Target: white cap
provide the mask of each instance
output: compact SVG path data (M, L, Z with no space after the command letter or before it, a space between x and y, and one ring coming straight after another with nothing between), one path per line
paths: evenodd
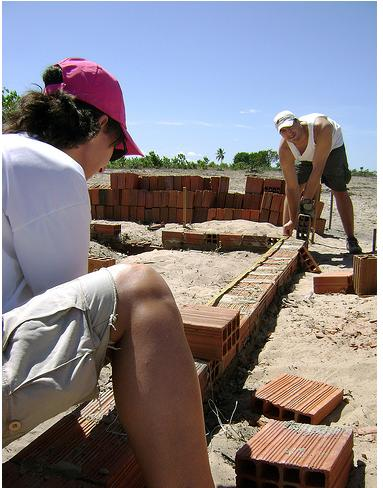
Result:
M276 128L277 129L279 133L281 129L285 127L290 127L294 124L294 120L298 118L290 111L285 110L276 114L276 115L273 120Z

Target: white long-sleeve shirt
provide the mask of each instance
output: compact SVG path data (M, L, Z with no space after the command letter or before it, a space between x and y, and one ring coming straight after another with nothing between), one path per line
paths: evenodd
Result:
M87 265L89 245L90 206L86 180L82 167L67 154L52 146L29 137L24 134L10 134L2 136L3 159L2 176L3 193L2 198L2 288L3 313L21 305L34 296L52 287L87 273Z

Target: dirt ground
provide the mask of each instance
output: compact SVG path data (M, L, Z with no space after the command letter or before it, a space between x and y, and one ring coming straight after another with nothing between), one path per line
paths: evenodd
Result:
M377 484L377 407L377 296L360 297L354 294L334 294L318 295L313 293L313 273L300 272L275 300L262 320L261 332L251 339L221 382L211 402L204 404L209 454L216 487L235 488L234 460L236 451L268 420L251 412L249 401L254 390L283 372L325 382L344 389L344 402L322 422L328 425L350 427L354 430L354 466L349 477L348 488L375 488ZM191 251L173 251L158 249L127 257L92 241L91 253L149 264L163 275L170 287L178 304L205 304L236 277L249 268L260 256L247 250L227 253ZM376 226L376 178L353 177L349 185L355 212L355 232L365 253L371 252L373 230ZM352 268L352 258L346 251L342 226L335 207L331 227L323 237L316 235L315 244L310 244L310 250L323 271L347 268ZM192 228L218 232L253 233L258 235L281 236L281 229L269 224L261 224L241 220L192 224ZM161 229L150 231L147 226L123 222L122 231L131 242L151 243L155 247L161 247ZM199 172L188 170L184 174L230 175L230 191L244 192L246 174L242 172ZM3 461L8 459L33 438L44 427L40 427L32 433L3 449ZM321 198L325 205L322 217L328 219L330 210L330 192L323 186ZM99 175L90 182L107 181L108 175ZM110 372L104 371L101 381L108 382ZM167 224L165 229L183 228L176 224Z

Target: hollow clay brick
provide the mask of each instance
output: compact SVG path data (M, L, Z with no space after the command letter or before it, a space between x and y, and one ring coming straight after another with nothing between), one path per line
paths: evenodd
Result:
M225 356L234 348L236 351L236 345L239 339L239 312L229 309L199 305L187 305L180 307L180 311L184 326L185 334L194 357L209 360L215 359L222 361Z
M88 272L92 272L102 268L111 266L115 264L116 262L115 258L101 258L90 256L88 258Z
M353 437L352 430L338 427L318 426L300 424L290 421L279 421L271 420L263 427L243 446L236 452L235 466L238 488L269 487L282 488L286 487L319 488L345 488L352 465L353 455Z
M354 284L355 292L359 295L372 295L376 294L377 290L377 256L372 254L368 255L355 255L353 258L353 264Z
M314 293L345 293L353 291L353 270L346 269L342 270L327 272L323 272L313 277L313 283Z
M314 381L287 374L283 374L268 383L260 387L254 392L252 403L255 411L271 418L282 420L293 420L304 423L318 424L342 402L343 396L343 390L319 381Z
M248 176L246 180L245 187L245 193L252 193L261 194L263 191L264 179L262 178Z

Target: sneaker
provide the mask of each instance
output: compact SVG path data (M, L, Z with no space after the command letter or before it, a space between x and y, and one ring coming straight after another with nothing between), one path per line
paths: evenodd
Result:
M349 252L354 255L355 254L362 254L362 250L358 243L358 240L354 237L348 237L347 239L347 243L346 245Z

